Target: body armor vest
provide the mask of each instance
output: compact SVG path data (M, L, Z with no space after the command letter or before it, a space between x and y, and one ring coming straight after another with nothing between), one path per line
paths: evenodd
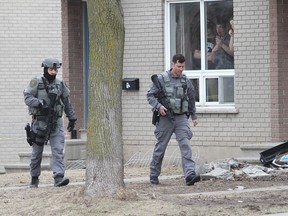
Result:
M38 85L34 87L37 88L37 92L36 97L41 100L45 100L45 104L40 108L33 107L29 107L29 114L33 115L32 130L35 136L35 140L34 142L38 145L43 145L48 132L49 128L51 131L50 135L53 135L57 133L63 125L63 119L61 118L63 114L64 106L60 98L63 91L63 84L61 80L57 79L51 84L45 83L41 77L37 77ZM53 111L53 121L49 122L50 119L49 112L51 116L51 111ZM51 104L51 98L54 102L52 107ZM35 89L31 91L35 91Z
M45 85L42 78L37 78L38 82L37 90L37 94L36 97L41 100L43 100L45 101L47 106L50 106L50 101L49 94L54 94L56 98L56 103L55 103L53 108L59 118L62 117L63 113L63 110L64 106L60 99L60 95L62 94L62 88L61 90L62 85L61 80L57 79L55 79L55 81L53 84L45 86ZM48 114L46 113L42 113L42 110L39 108L32 107L28 107L29 111L29 114L35 116L44 116Z
M187 86L187 79L185 75L183 75L178 79L180 79L180 83L172 83L169 76L168 72L162 72L161 75L163 76L165 91L166 89L166 95L170 102L173 112L173 113L177 114L181 114L188 113L188 105Z

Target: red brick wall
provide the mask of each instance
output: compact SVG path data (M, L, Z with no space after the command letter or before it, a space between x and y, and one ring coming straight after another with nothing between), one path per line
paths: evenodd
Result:
M271 0L269 5L270 19L270 49L271 53L270 64L271 86L271 118L272 141L279 141L288 140L288 73L288 16L287 18L288 10L288 1L282 0Z
M70 95L71 101L75 109L76 114L77 118L76 129L77 131L83 127L83 42L83 38L82 5L82 1L62 0L62 22L63 54L62 58L63 64L63 77L70 89ZM65 123L67 124L67 120Z

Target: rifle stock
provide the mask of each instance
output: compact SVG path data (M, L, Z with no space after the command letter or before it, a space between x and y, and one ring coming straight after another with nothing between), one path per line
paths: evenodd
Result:
M49 110L47 118L47 130L45 136L44 144L47 144L49 139L52 132L55 128L57 123L57 113L54 109L54 106L56 103L57 94L51 93L48 94L50 101L50 103L48 109Z

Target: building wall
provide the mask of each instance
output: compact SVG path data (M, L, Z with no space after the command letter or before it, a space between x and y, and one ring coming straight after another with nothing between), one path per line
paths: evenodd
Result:
M201 124L192 128L194 135L192 143L195 155L205 161L213 159L236 156L242 156L239 145L257 143L266 143L271 141L271 114L270 78L269 25L269 0L234 0L235 46L235 108L239 111L235 113L203 112L199 108L197 113ZM151 123L151 110L146 99L146 93L151 83L150 75L169 69L164 67L164 1L146 0L139 1L123 0L124 17L126 34L124 58L124 77L135 77L140 78L140 90L135 92L123 91L122 103L123 111L123 134L125 159L150 160L154 142L154 128ZM168 147L168 156L180 153L173 138Z
M192 143L195 159L206 161L222 158L242 155L239 146L243 144L265 143L275 141L285 137L285 124L286 114L285 99L287 88L282 89L286 82L285 69L287 65L284 61L278 66L281 57L286 54L285 47L276 40L285 40L286 36L285 1L270 0L234 0L235 44L235 106L237 113L202 112L199 108L197 112L201 124L196 127L192 127L194 135ZM72 88L72 102L78 106L83 98L78 94L83 88L78 85L83 77L78 71L82 70L82 38L80 19L81 1L57 0L46 1L42 0L36 1L28 0L24 2L20 0L1 2L0 8L1 42L0 50L1 78L0 85L1 97L0 114L1 120L0 129L1 133L0 142L0 165L18 161L18 152L31 151L26 141L24 127L30 119L23 101L23 89L34 75L42 74L41 62L47 55L52 55L62 60L62 41L63 43L63 77ZM151 83L151 75L169 69L164 67L164 0L122 0L126 34L124 56L123 78L140 78L140 91L122 91L123 129L124 153L125 161L132 159L149 161L155 140L153 131L154 127L151 123L152 111L146 100L146 93ZM179 154L178 146L173 138L167 150L167 157ZM282 30L278 34L272 35L271 29L279 29L274 25L281 26ZM282 17L275 18L278 11L282 11ZM76 126L81 128L81 116ZM270 35L273 43L271 51ZM81 109L75 111L81 115ZM61 17L61 1L63 12ZM62 77L62 69L58 73ZM282 88L277 88L280 82ZM269 23L269 17L273 22ZM279 107L274 104L279 103ZM270 80L272 84L270 89ZM271 116L271 107L273 111Z
M83 72L83 40L82 1L62 0L62 33L63 41L62 39L63 47L63 77L70 89L70 96L71 102L75 110L76 115L77 119L75 130L84 129L83 116L84 102L83 81L84 77ZM64 119L66 126L68 122L67 118Z
M271 55L270 65L271 71L270 70L271 78L271 115L273 116L272 121L272 140L282 140L280 141L288 140L288 105L288 84L287 86L288 80L287 72L288 62L288 51L287 49L288 43L287 39L288 35L288 21L287 17L288 9L288 1L280 1L274 0L270 2L270 27L269 25L271 41L270 45Z
M234 9L235 29L236 29L234 46L236 47L235 58L235 65L236 102L236 106L239 110L239 113L234 120L234 123L237 130L233 139L237 144L246 143L263 143L271 141L271 106L270 83L270 55L269 42L270 38L269 33L269 1L253 0L252 1L246 0L242 1L238 0L234 2Z
M151 109L146 100L146 93L151 83L150 76L164 70L164 26L163 22L164 18L164 6L163 1L148 0L144 1L122 0L122 5L124 12L125 36L124 63L123 74L123 78L139 78L140 82L140 91L127 91L123 90L122 97L123 134L124 146L124 156L127 161L134 154L144 155L151 150L154 141L153 132L153 127L151 123L152 114Z
M0 117L1 121L0 128L0 165L19 161L18 152L30 151L30 147L26 141L24 127L31 119L27 112L27 108L23 100L23 90L25 87L34 76L43 74L43 68L41 68L41 63L46 56L54 56L60 60L62 56L61 31L61 0L52 0L48 1L40 0L36 1L32 0L14 0L12 1L1 1L0 8L0 24L1 28L0 35L0 71L1 75L0 84L1 99L0 112ZM58 71L61 77L62 70Z

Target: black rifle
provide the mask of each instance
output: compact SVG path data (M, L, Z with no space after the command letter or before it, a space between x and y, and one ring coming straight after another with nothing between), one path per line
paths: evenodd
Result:
M184 94L183 95L181 98L181 111L183 108L183 102L184 100L188 101L189 100L187 94L186 90L187 92L187 82L186 80L185 84L182 85L183 90ZM189 118L190 115L188 111L186 114L186 115L189 120Z
M159 90L155 97L158 98L159 103L161 103L167 110L166 114L168 118L170 121L174 121L174 119L172 107L169 99L168 99L166 91L163 90L161 83L160 83L157 75L155 74L151 76L151 79L154 84ZM159 116L160 118L159 111L157 111L158 118L157 118L153 115L155 115L155 111L154 109L153 114L152 123L155 125L153 121L155 117L156 119L158 123L159 120Z
M56 110L54 109L55 107L56 102L57 94L52 93L48 93L48 96L50 100L50 103L48 107L48 114L46 122L47 122L47 127L45 135L44 144L47 144L48 141L52 132L54 131L57 125L57 116L58 114Z

